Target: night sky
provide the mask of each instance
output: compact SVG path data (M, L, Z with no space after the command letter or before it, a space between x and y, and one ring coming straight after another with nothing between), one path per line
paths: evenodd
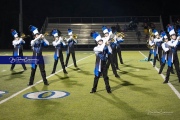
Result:
M144 0L22 0L23 2L23 31L28 31L28 26L31 24L41 28L42 25L46 17L102 17L125 16L157 16L161 15L167 20L169 15L180 15L180 12L179 5L173 0L166 2L162 0L150 0L152 1ZM10 33L10 29L13 28L18 30L19 25L18 16L20 10L19 7L19 0L0 0L0 6L1 4L0 11L1 11L0 18L0 48L2 48L5 46L2 44L8 43L8 47L6 48L11 48L11 42L13 38L12 37Z

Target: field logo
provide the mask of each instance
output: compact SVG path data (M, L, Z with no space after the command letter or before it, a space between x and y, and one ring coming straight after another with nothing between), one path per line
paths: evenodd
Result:
M70 93L63 91L41 91L37 92L34 92L28 93L22 96L25 98L30 99L45 100L58 98L62 98L68 96Z
M9 93L6 91L0 91L0 97L4 94Z

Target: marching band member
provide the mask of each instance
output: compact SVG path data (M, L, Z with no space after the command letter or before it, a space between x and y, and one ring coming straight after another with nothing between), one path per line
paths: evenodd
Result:
M121 51L121 43L125 41L124 40L123 37L119 36L116 36L116 39L117 43L116 41L117 45L117 53L119 57L120 63L123 64L123 61Z
M169 50L169 47L167 43L168 43L168 38L165 32L162 32L161 35L163 37L164 41L164 43L162 43L162 47L163 51L162 60L161 58L162 62L161 66L159 70L159 74L161 74L165 65L165 63L166 63Z
M118 66L117 55L117 44L116 37L114 33L112 33L112 29L110 27L108 30L110 35L109 42L110 40L110 45L112 49L112 51L113 61L116 69L119 70L120 70ZM110 63L110 62L106 65L109 67Z
M180 41L180 34L178 31L178 35L179 35L177 38L176 36L176 32L175 34L174 28L173 26L169 26L167 32L168 30L171 40L167 42L169 43L167 43L170 48L169 50L168 57L168 67L165 79L163 83L168 83L170 75L170 71L172 70L172 64L174 64L177 74L177 76L180 83L180 76L179 65L179 61L177 53L177 46L180 44L179 39Z
M25 42L22 38L18 37L18 33L15 31L17 30L11 29L12 37L13 35L14 39L12 43L13 47L14 45L13 56L22 56L23 58L23 46L25 43ZM12 71L14 69L15 65L16 64L12 64L11 67L10 71L11 70ZM27 70L25 65L26 64L22 63L22 66L24 70Z
M163 38L164 43L162 43L163 54L162 55L161 62L162 62L161 66L159 70L159 74L161 74L166 63L168 59L169 47L167 43L168 43L168 38L165 32L162 32L161 35ZM171 73L174 74L173 67L172 65Z
M91 34L91 38L92 36L93 38L97 43L97 45L98 46L94 47L94 51L96 56L96 59L94 73L95 75L94 80L93 87L90 93L95 93L97 88L98 83L100 76L101 73L102 75L103 76L106 87L107 92L110 93L111 93L111 89L109 83L109 78L107 74L107 67L106 63L108 54L108 48L105 44L100 35L98 32L92 32Z
M149 52L148 61L150 61L151 55L152 54L154 53L154 49L155 45L154 40L154 35L152 33L150 36L149 34L148 44L147 42L148 46L149 50L150 48Z
M107 64L108 66L106 67L109 67L110 63L113 71L113 75L114 73L115 77L119 78L120 77L117 73L114 62L113 56L112 49L110 45L110 44L107 45L108 49L108 59ZM104 37L102 38L104 43L109 43L110 41L110 34L107 27L105 25L104 27L103 25L102 30L104 34ZM112 35L112 30L111 33Z
M48 80L47 82L46 75L45 66L42 53L42 47L48 46L49 44L49 42L45 39L44 35L43 35L39 33L37 28L34 26L30 25L29 28L32 33L33 33L34 39L35 40L31 40L31 45L33 52L33 57L42 57L42 63L39 63L39 66L42 78L43 78L44 85L49 85ZM31 65L31 73L29 82L28 86L33 85L35 73L36 72L37 64L33 63Z
M54 41L52 43L55 48L54 59L54 63L53 70L51 74L54 74L56 70L56 68L58 61L58 57L60 59L61 65L64 73L67 74L67 72L65 68L63 56L62 49L63 46L67 46L66 45L63 40L61 36L60 38L61 32L59 30L55 29L53 29L51 33L53 35L54 39Z
M155 36L154 40L155 44L154 55L153 67L155 67L156 63L156 60L160 60L158 58L158 54L160 59L162 55L162 46L161 48L162 40L164 38L160 37L160 36L157 30L155 29L154 28L153 32ZM160 61L160 66L161 64L161 59Z
M73 39L73 35L72 32L74 32L70 29L68 29L68 33L69 37L67 40L68 45L67 48L67 53L66 51L67 55L65 65L67 67L70 55L71 53L74 65L74 67L77 67L75 55L74 44L78 42L77 41L74 37Z

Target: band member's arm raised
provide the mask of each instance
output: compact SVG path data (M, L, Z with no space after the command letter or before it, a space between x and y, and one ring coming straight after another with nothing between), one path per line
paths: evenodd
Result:
M52 42L53 46L58 46L56 45L60 44L61 40L60 42L60 38L57 42L55 41Z
M45 37L43 40L43 45L45 46L49 46L49 43L46 39Z
M19 40L21 44L25 44L25 42L21 37Z
M62 37L59 37L60 42L64 45L62 46L66 46L66 43L64 42Z
M170 49L166 47L165 48L165 44L167 43L164 43L161 45L163 50L166 52Z
M42 35L41 33L38 37L33 40L31 40L31 46L34 46L35 42L35 41L39 40L42 36Z
M176 47L179 41L178 40L177 38L173 43L170 41L169 40L167 44L171 47Z

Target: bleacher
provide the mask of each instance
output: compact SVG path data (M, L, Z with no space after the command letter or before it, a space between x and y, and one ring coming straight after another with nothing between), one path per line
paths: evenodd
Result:
M117 22L101 23L55 23L47 22L45 27L44 30L45 31L49 33L50 33L53 28L61 30L62 36L67 36L67 29L70 28L73 30L73 34L77 34L78 38L77 41L76 48L92 48L95 44L95 42L90 36L91 31L96 31L100 33L103 37L103 33L101 29L103 25L107 26L108 27L116 26L116 24ZM147 40L145 37L144 31L143 22L139 22L138 26L138 30L141 32L141 37L139 42L137 38L136 31L134 30L129 30L124 32L126 35L124 42L123 41L122 46L129 48L136 47L146 46L146 42ZM155 25L157 30L161 30L161 23L159 22L153 22ZM126 24L127 25L130 23L128 22L118 22L119 26L120 24L120 28L124 28L122 27ZM46 36L46 37L50 43L50 45L52 45L53 37L51 36Z

